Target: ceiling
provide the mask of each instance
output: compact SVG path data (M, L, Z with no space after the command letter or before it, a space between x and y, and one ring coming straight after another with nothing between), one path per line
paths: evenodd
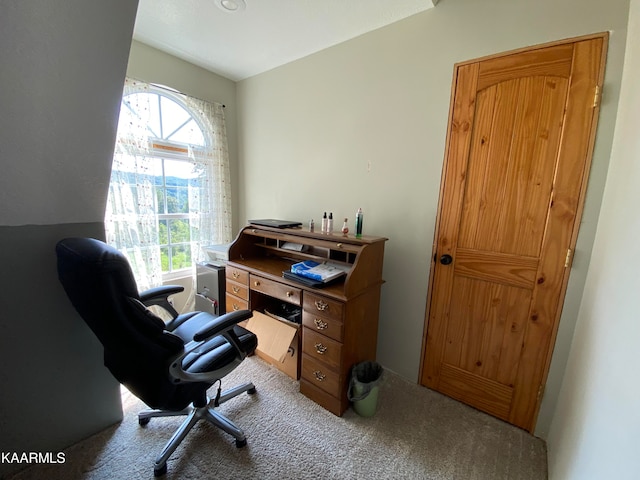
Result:
M241 80L266 71L431 8L436 4L438 0L140 0L134 31L134 39L235 81ZM223 3L236 11L224 10Z

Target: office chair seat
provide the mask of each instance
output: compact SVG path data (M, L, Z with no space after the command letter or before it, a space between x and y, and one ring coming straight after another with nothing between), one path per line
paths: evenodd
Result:
M154 417L185 415L186 419L168 442L156 460L154 470L156 476L163 475L167 469L166 462L190 430L199 420L204 419L233 436L237 447L246 445L246 438L242 430L215 410L217 406L244 392L255 393L255 386L249 382L222 393L219 387L215 399L210 400L205 392L240 364L257 347L257 336L236 324L251 317L252 313L246 310L234 312L217 317L201 312L194 312L178 315L167 297L184 289L166 285L139 294L128 262L122 253L101 241L87 238L69 238L60 241L56 246L59 278L72 304L103 345L105 365L119 382L153 409L140 412L138 418L140 425L145 425ZM173 317L167 324L148 309L149 305L159 305L171 313Z
M183 366L187 371L195 373L219 368L231 362L236 355L236 351L230 343L220 336L211 339L206 342L198 349L198 353L187 355L183 361ZM187 314L179 316L167 325L167 330L178 336L186 343L191 341L196 333L211 319L211 315L203 312L192 312ZM253 352L257 346L257 338L254 334L239 326L235 326L233 330L244 350Z

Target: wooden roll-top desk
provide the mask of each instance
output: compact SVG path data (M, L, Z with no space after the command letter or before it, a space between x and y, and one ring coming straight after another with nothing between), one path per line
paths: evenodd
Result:
M341 416L348 407L347 391L352 365L364 361L375 361L376 355L379 311L385 238L366 236L358 238L351 234L311 232L303 228L289 228L283 229L250 225L242 229L230 247L226 275L226 311L241 309L260 311L271 308L275 300L301 309L299 372L300 392L336 415ZM328 261L349 266L347 277L317 289L283 277L283 271L290 271L292 264L303 260Z

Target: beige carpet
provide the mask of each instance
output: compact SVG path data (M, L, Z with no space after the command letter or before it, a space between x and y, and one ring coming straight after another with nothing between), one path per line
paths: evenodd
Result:
M254 382L259 393L252 396L242 394L219 408L244 429L248 442L246 448L236 449L233 438L201 421L169 460L166 479L418 479L547 479L546 450L544 442L518 429L432 391L408 382L389 372L384 373L377 413L371 418L358 417L350 408L341 419L326 411L299 393L297 383L255 357L248 359L225 379L223 386L228 388L247 379ZM136 412L145 407L137 400L125 403L125 417L123 422L67 449L65 465L37 465L14 475L11 480L44 479L152 479L155 457L181 421L181 417L154 419L144 428L138 426Z

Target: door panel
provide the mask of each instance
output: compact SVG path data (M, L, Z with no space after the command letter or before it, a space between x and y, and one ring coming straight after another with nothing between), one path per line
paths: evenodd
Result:
M428 308L421 383L529 430L533 430L554 341L568 275L564 257L575 241L589 167L598 107L593 103L595 88L602 80L606 35L584 39L457 66L437 224ZM452 262L438 261L444 255L450 255Z
M525 256L496 253L463 248L459 247L457 251L455 270L456 274L500 283L532 289L534 283L538 265L538 258Z
M474 180L467 185L457 246L478 250L528 256L539 256L544 224L550 197L556 156L561 131L567 80L550 77L527 77L494 85L478 93L475 123L467 175Z
M549 75L567 78L571 75L572 65L573 41L562 44L541 48L535 48L517 53L504 55L482 61L479 66L477 90L482 90L491 85L512 79L533 76Z

